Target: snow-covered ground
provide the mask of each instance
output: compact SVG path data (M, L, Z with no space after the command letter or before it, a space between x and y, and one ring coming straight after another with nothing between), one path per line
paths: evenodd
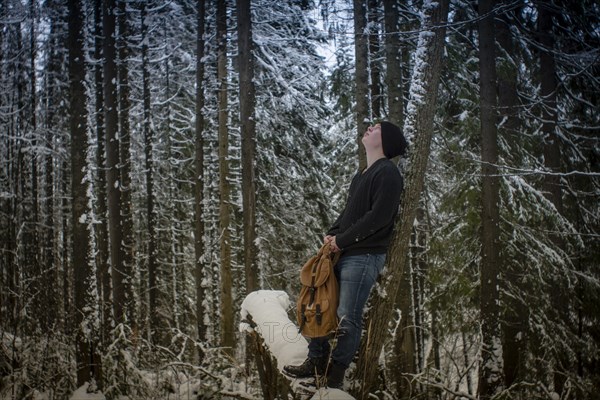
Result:
M74 392L70 399L71 400L105 400L105 396L101 393L87 393L88 387L88 382Z
M308 342L298 331L297 325L289 319L288 314L291 304L288 294L282 291L268 290L259 290L249 294L242 303L241 310L242 321L247 320L249 314L256 325L253 329L247 322L240 323L240 332L254 330L261 335L268 349L277 361L277 367L281 372L284 366L290 364L298 365L304 361L308 353ZM312 395L311 400L350 400L354 399L350 394L338 389L322 388ZM105 400L105 396L101 393L88 393L88 383L79 388L71 395L70 400ZM46 400L47 396L41 393L34 396L35 400ZM292 387L297 388L298 382L292 381Z
M272 355L277 359L277 367L282 372L284 365L299 365L306 359L308 352L308 344L305 338L298 333L298 328L288 317L287 311L290 306L289 296L283 291L260 290L251 293L246 297L241 306L242 321L246 320L249 313L256 324L255 330L260 334ZM240 325L240 330L245 331L253 329L243 321Z

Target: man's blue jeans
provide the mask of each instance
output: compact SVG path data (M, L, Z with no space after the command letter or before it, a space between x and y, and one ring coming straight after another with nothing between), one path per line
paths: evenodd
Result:
M360 344L362 325L363 311L371 290L384 267L386 254L370 254L346 256L340 258L334 269L339 284L340 294L337 314L340 321L337 334L337 344L330 356L333 361L344 368L349 366ZM328 337L312 338L309 343L309 358L324 358L329 356L331 350Z

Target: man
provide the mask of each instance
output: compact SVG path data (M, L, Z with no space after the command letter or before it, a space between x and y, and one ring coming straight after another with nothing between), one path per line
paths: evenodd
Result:
M342 388L345 372L359 347L362 328L363 310L371 290L384 267L387 249L391 240L393 229L403 187L403 179L397 167L390 159L406 152L407 143L400 129L390 122L382 122L369 127L362 138L367 157L367 167L355 175L351 183L346 206L324 238L324 242L329 244L334 252L341 252L340 258L335 267L335 272L340 288L340 294L337 315L339 319L336 347L331 351L328 337L314 338L310 340L308 358L299 366L286 365L283 370L289 375L300 378L327 374L327 386L331 388Z

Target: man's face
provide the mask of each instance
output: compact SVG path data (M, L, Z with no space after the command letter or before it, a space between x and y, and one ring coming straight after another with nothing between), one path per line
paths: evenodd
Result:
M371 149L383 146L382 145L381 132L381 125L378 123L369 127L365 132L363 136L362 141L366 149Z

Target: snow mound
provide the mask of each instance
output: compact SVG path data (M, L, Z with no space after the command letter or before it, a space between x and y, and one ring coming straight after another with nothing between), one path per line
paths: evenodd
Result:
M70 398L70 400L106 400L105 396L100 392L98 393L88 393L87 390L88 392L89 383L86 382L86 383L79 388L74 392Z
M249 313L256 324L255 329L262 337L270 352L277 360L277 367L282 372L284 365L299 365L305 360L308 354L308 344L305 338L299 333L296 324L289 319L287 311L290 306L289 297L285 291L260 290L251 293L245 298L241 306L241 316L244 321ZM241 322L239 331L246 331L251 329L247 323Z

